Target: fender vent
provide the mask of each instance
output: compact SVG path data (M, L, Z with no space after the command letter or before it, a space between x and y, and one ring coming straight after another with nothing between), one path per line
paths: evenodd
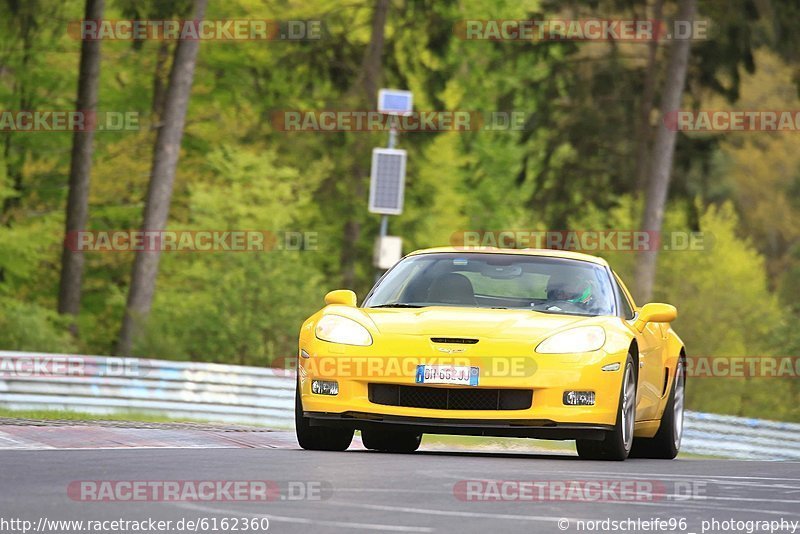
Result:
M662 397L666 396L669 377L669 368L665 368L664 376L664 380L662 393Z
M470 338L446 337L433 337L430 338L432 342L437 343L463 344L477 344L479 340L478 339Z

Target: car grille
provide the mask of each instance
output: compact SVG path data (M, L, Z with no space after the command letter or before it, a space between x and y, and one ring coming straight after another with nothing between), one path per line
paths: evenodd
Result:
M431 341L435 343L465 344L477 344L479 340L474 338L443 337L430 337Z
M532 390L518 389L495 389L473 388L466 389L446 388L440 388L425 386L409 386L386 384L368 384L369 401L375 404L419 408L451 410L521 410L530 408L532 404Z

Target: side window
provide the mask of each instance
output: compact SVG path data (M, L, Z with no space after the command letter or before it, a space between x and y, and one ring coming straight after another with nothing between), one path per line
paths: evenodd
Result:
M622 289L617 276L614 272L615 284L615 290L617 294L617 299L620 304L620 309L622 317L628 320L632 319L634 317L634 313L631 305L625 293Z

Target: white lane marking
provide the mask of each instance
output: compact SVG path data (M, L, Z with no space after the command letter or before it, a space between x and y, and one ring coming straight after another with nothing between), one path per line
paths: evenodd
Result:
M596 501L594 503L605 504L630 505L685 509L690 508L703 511L724 511L756 513L784 516L796 516L800 517L798 513L791 511L752 509L737 507L735 508L723 506L703 506L703 503L711 500L708 496L695 499L679 499L655 502L628 501L618 500ZM767 502L775 502L777 501L766 499ZM580 501L568 501L571 502L582 502Z
M792 516L800 516L800 514L788 511L755 509L736 507L736 508L721 506L703 506L696 500L686 501L650 502L628 501L607 501L597 502L597 504L605 504L627 505L644 506L660 508L693 509L700 511L724 511L774 515L783 517ZM332 504L357 507L378 506L376 505L364 505L352 503L344 503L338 501L329 503ZM439 515L462 515L462 512L449 512L451 513ZM579 504L579 501L561 501L568 504ZM554 501L549 501L544 504L560 504L560 502ZM482 517L494 514L485 514L477 513ZM464 515L469 515L473 513L464 511ZM518 516L521 518L527 518L532 516ZM526 503L529 504L542 504L540 503ZM568 518L572 521L577 518ZM523 501L518 504L526 504Z
M703 478L710 479L743 480L760 480L795 481L800 481L800 478L774 477L742 476L717 475L709 474L679 474L671 473L672 474L659 473L631 472L626 475L631 476L648 476L670 478L684 478L699 479ZM619 472L612 473L604 472L570 471L572 474L612 476L620 476ZM772 464L780 465L784 463L792 463L790 462L769 462Z
M711 512L720 511L738 512L756 514L761 514L772 515L782 517L800 517L800 514L794 512L777 510L752 509L748 508L736 507L715 506L707 507L691 506L692 508L706 512L711 511Z
M692 498L682 494L651 493L650 495L656 499L664 499L664 501L658 500L652 502L648 501L623 500L619 502L635 505L640 504L679 503L691 503L699 500L704 501L714 500L723 501L752 502L763 502L789 504L800 504L800 500L777 499L771 498L755 498L705 495L697 498ZM335 493L390 493L394 494L401 493L419 494L440 495L452 495L453 491L395 489L377 488L337 488ZM551 502L579 502L577 499L573 500L564 499L563 501L531 500L520 502L540 503ZM585 502L595 502L604 503L609 501L596 500L592 501L588 500ZM492 481L488 479L485 481Z
M774 510L760 510L737 508L729 508L717 506L702 506L698 501L706 502L713 501L756 502L791 504L799 504L800 500L789 500L769 498L759 498L712 496L705 495L699 498L686 499L685 495L673 494L660 494L652 493L653 497L659 497L666 498L666 501L653 502L633 501L592 501L607 504L625 504L637 506L657 506L680 508L690 506L700 510L741 511L787 516L800 516L799 514L793 512ZM465 479L460 476L441 474L434 478L448 478L460 480ZM482 477L472 479L486 482L499 480ZM773 488L776 486L763 485L763 487ZM564 502L580 502L578 501L560 501ZM558 501L546 501L552 503ZM621 478L618 476L610 478Z
M216 508L194 505L187 503L175 503L174 505L180 508L190 509L207 513L218 514L224 514L234 516L246 516L258 518L266 518L271 522L280 522L313 525L329 527L337 527L353 529L359 529L375 531L400 532L413 532L426 533L433 532L434 528L426 527L393 525L369 523L346 522L330 520L317 520L300 517L284 516L272 514L260 514L236 510Z
M750 489L757 488L793 490L800 490L800 486L784 484L767 484L756 482L760 480L765 481L770 480L779 481L800 481L800 479L788 478L752 477L736 477L701 475L677 475L655 474L641 473L645 476L658 476L664 479L684 480L688 479L695 482L703 482L729 486L725 489L730 489L742 487ZM628 476L619 474L579 472L572 473L592 478L604 478L624 480L635 479L639 473L632 473ZM772 499L765 499L765 502L782 502ZM795 503L799 501L784 501L790 503ZM748 480L754 480L750 483Z
M674 502L702 500L706 501L711 500L724 501L776 503L787 504L800 504L800 500L795 500L768 498L755 498L731 496L721 496L703 495L697 498L689 498L687 499L685 495L673 494L654 494L652 496L665 498Z
M474 512L455 510L446 510L399 506L366 504L352 503L337 501L330 501L325 504L381 511L392 511L405 512L423 515L448 516L516 520L521 521L544 522L556 523L562 519L567 519L572 522L580 518L570 518L563 516L540 516L509 514Z
M652 493L652 497L666 500L653 502L647 501L626 500L614 501L585 501L589 503L616 504L625 504L643 506L661 506L681 508L687 506L694 506L700 509L712 509L738 511L743 510L739 508L711 507L701 506L698 502L716 501L769 502L791 504L799 504L800 500L794 500L767 498L757 498L717 496L704 496L697 498L687 498L682 494ZM441 491L437 490L407 489L373 488L337 488L335 493L403 493L437 495L453 495L452 488L448 485L449 490ZM520 503L537 504L545 503L550 504L562 502L572 503L581 501L546 501L519 501ZM756 510L749 510L753 512L774 513L780 515L800 515L792 512ZM487 482L495 479L480 478L475 480Z
M659 473L637 472L626 472L622 473L619 471L612 472L598 471L577 471L569 470L570 475L575 475L617 478L631 478L639 476L685 479L707 479L712 480L716 479L733 480L752 480L756 481L760 480L769 481L769 480L780 481L799 482L800 478L782 477L737 476L706 474L691 474ZM464 478L442 473L432 473L422 470L418 471L419 475L435 478ZM778 462L778 465L793 462ZM553 472L555 476L563 471ZM483 475L475 478L480 479ZM775 464L776 462L770 462L770 464Z
M688 498L684 495L674 494L655 494L654 492L653 497L658 497L665 498L670 502L694 502L699 500L706 501L712 500L719 501L753 502L763 502L787 504L800 504L800 500L789 500L769 498L755 498L718 496L704 495L697 498Z
M630 504L642 506L649 506L669 508L686 509L691 509L699 511L708 512L726 511L759 514L774 515L782 517L795 516L800 517L800 514L792 512L775 510L752 509L737 507L736 508L721 506L703 506L699 505L697 499L679 504L675 502L650 503L644 502L605 501L601 504Z
M452 495L452 487L448 485L442 490L405 489L381 488L336 488L336 492L351 493L390 493L394 494L399 493L420 494L422 493L429 494Z
M569 474L593 478L616 480L636 480L638 476L660 477L666 480L671 479L680 480L689 479L696 482L707 482L722 485L738 486L750 488L789 489L800 489L799 486L779 484L760 484L756 482L746 482L748 480L800 481L800 479L790 478L764 477L734 477L707 475L686 475L639 473L634 472L628 473L583 472L577 471L570 471ZM472 477L465 473L454 475L443 473L432 474L423 471L418 474L432 478L439 478L461 480L469 478L470 480L491 481L502 480L498 477L492 478L486 478L483 474ZM576 480L573 478L552 478L552 480ZM550 480L544 477L539 480ZM562 473L552 473L557 476Z
M652 502L624 501L604 501L595 503L604 505L608 504L646 506L660 508L668 508L685 509L690 508L700 511L725 511L772 515L784 517L791 516L800 516L795 512L774 510L752 509L738 507L734 508L722 506L703 506L696 500L686 501ZM386 505L370 505L344 502L340 501L332 501L325 504L339 505L353 507L361 507L371 509L379 506L391 510L408 511L414 513L431 513L431 515L446 515L483 517L540 521L555 521L565 516L521 516L506 514L497 514L474 512L448 511L395 507ZM568 504L581 504L577 501L561 501ZM549 501L543 504L560 504L562 502ZM542 504L542 503L521 502L517 504ZM579 518L567 518L573 521ZM423 510L423 512L415 512L415 510Z
M751 482L724 480L717 480L713 478L704 479L687 475L673 476L674 480L679 481L687 478L695 482L702 482L721 486L725 485L727 489L744 488L749 489L762 488L775 490L800 490L798 486L779 484L761 484L757 482ZM471 477L466 473L460 475L420 473L420 475L435 478L458 480L474 480L486 482L505 480L501 478L487 478L481 475ZM627 480L638 480L636 472L629 475L602 473L598 474L590 473L570 472L590 479ZM550 480L561 480L565 481L576 480L572 478L549 478L546 476L536 479L541 481ZM800 501L783 501L767 498L762 502L782 502L794 504ZM750 498L742 498L743 501L754 500ZM730 500L738 500L731 497L726 498ZM665 480L670 476L663 476ZM519 480L518 476L514 480ZM794 493L789 491L785 493Z
M43 447L41 448L50 450L54 448L43 444L31 443L30 441L17 439L11 435L4 432L0 432L0 450L24 450L32 446Z
M36 444L32 445L25 445L24 448L4 448L0 445L0 450L39 451L82 451L105 450L193 450L216 449L235 449L239 450L243 449L242 447L230 446L208 446L204 445L198 446L128 446L124 445L114 446L71 447L62 447L50 446L42 444Z

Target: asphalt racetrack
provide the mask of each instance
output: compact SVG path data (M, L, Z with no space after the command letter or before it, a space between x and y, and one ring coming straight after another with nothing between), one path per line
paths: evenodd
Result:
M792 462L746 462L725 460L679 459L673 461L631 460L623 462L589 462L567 454L530 454L501 451L423 450L405 456L366 451L357 439L345 453L302 451L290 432L206 432L187 429L116 429L95 439L92 426L33 427L0 425L0 479L0 532L21 532L24 524L33 532L86 532L87 524L58 525L52 521L106 521L104 532L131 532L109 521L173 521L165 532L276 532L280 533L375 532L537 533L564 532L793 532L800 520L800 464ZM100 481L117 485L122 481L256 481L271 481L269 499L252 501L221 498L213 500L163 499L153 492L126 500L98 491ZM80 493L80 482L95 484L93 493ZM119 439L128 433L139 438Z

